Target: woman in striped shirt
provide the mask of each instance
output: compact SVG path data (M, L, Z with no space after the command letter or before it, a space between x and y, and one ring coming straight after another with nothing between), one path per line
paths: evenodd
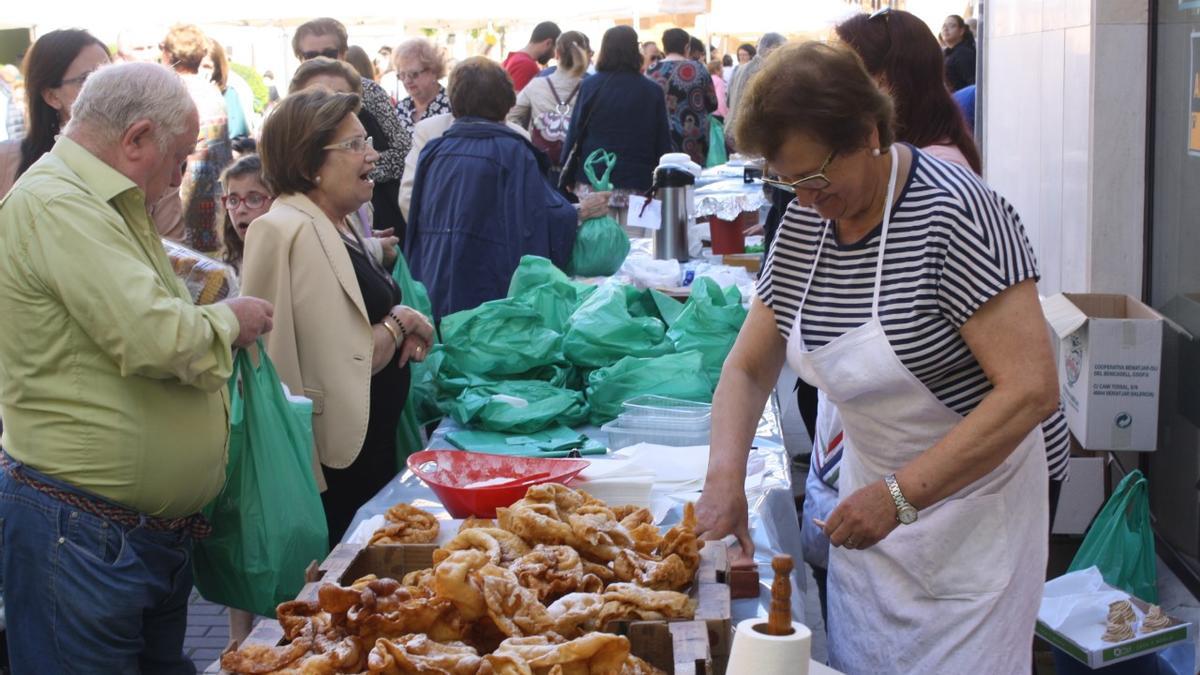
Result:
M770 61L745 97L736 124L740 146L764 155L783 185L796 193L763 273L751 313L724 368L716 396L708 481L697 512L708 537L735 533L750 551L742 479L755 421L785 360L836 405L844 423L839 504L821 526L832 541L829 564L829 629L832 666L847 672L1005 672L1027 669L1047 553L1047 461L1040 423L1057 409L1057 386L1050 345L1036 293L1037 265L1015 210L968 169L943 162L894 140L892 104L849 49L811 43L788 47Z

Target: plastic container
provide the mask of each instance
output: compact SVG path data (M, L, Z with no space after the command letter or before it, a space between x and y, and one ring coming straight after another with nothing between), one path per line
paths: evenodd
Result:
M692 431L677 429L651 428L639 426L632 427L623 425L621 420L617 419L602 426L600 430L606 434L610 450L617 450L640 443L647 443L676 447L708 445L710 437L710 428L706 425Z
M710 419L712 407L710 403L692 401L651 394L634 397L624 402L622 416L630 418L637 417L668 417L676 419L686 419L694 421L702 421Z
M617 417L618 426L626 428L673 430L688 432L697 432L702 429L707 430L711 429L711 419L709 415L694 419L680 416L634 415L623 413Z
M408 467L433 490L453 518L496 518L496 508L507 507L523 497L530 486L545 483L567 483L591 464L585 459L567 459L531 458L470 452L458 450L425 450L412 454L407 461ZM487 486L487 483L522 481L514 485Z

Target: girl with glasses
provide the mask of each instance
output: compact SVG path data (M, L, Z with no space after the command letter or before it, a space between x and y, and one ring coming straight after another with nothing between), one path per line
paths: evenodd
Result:
M225 212L223 235L224 243L224 261L234 267L237 272L241 273L245 237L251 222L269 210L274 198L262 180L262 164L258 154L251 154L240 159L224 171L220 179L223 191L222 201Z

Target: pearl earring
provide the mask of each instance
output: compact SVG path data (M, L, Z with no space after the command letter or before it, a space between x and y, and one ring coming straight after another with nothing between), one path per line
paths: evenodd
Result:
M320 184L322 179L319 175L315 178L315 182L318 184ZM878 154L878 151L876 151L876 154Z
M880 157L881 152L879 148L875 148L873 149L872 150L872 156L876 157Z

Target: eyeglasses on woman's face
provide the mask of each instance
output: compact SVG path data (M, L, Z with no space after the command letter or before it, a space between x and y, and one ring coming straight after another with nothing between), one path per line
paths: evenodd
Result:
M832 183L830 179L825 172L837 154L836 150L830 152L827 157L816 172L792 181L787 181L776 178L763 177L763 183L782 190L794 192L798 190L820 191L828 189Z
M234 194L222 196L222 202L227 210L234 210L243 205L251 209L258 209L263 207L270 198L267 196L257 192L250 192L244 197Z
M322 147L325 150L346 150L355 153L362 154L375 149L372 136L357 137Z
M421 69L405 71L398 71L397 76L401 81L408 82L417 80L422 74L426 73L430 69L424 68Z

